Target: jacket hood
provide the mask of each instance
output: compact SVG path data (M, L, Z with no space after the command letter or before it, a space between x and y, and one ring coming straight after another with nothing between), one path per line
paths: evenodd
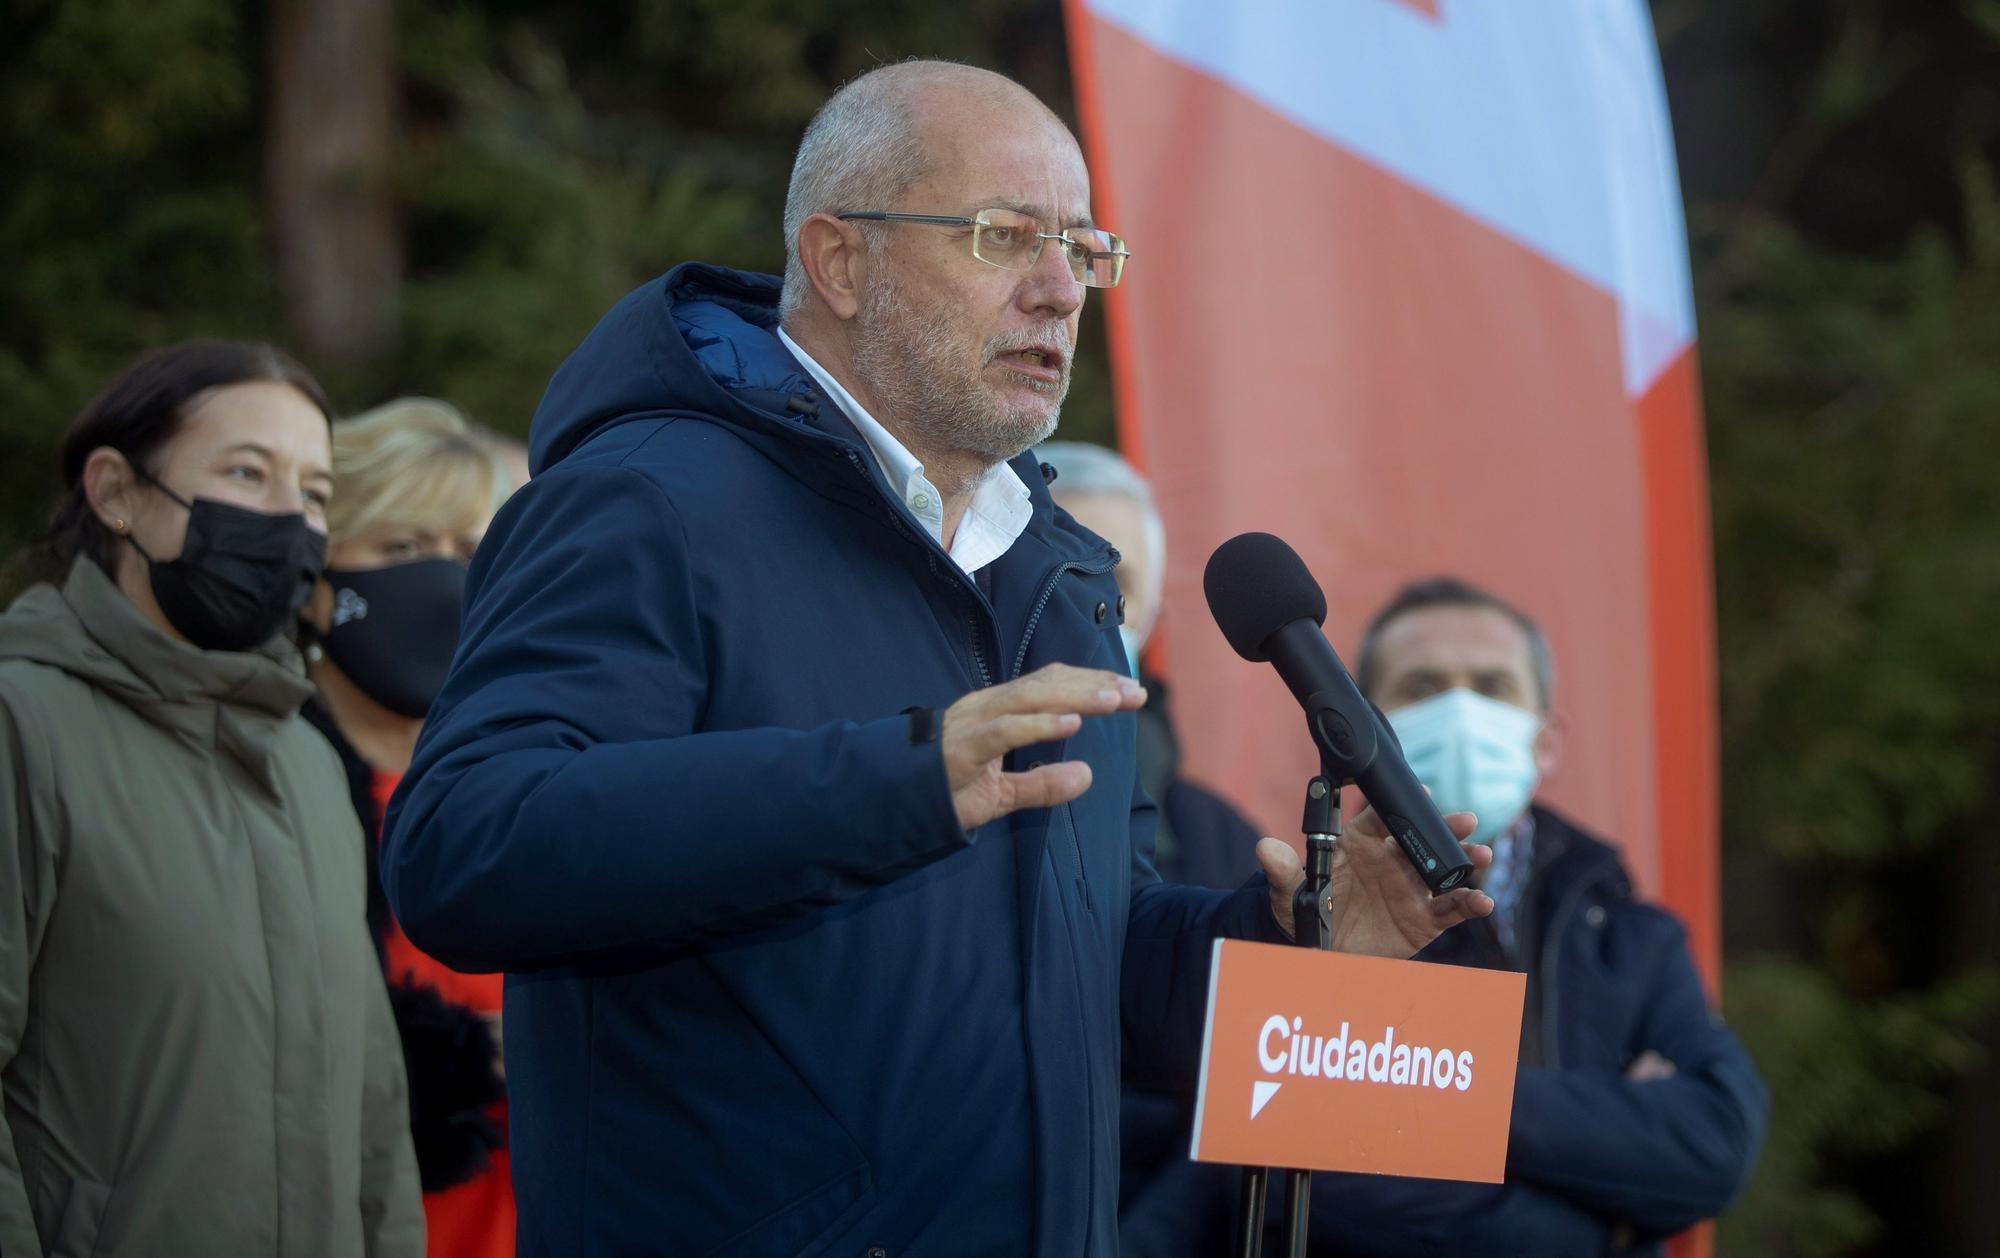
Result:
M596 434L624 422L685 414L723 418L749 431L773 436L812 431L802 418L810 411L793 399L818 399L812 382L777 338L779 277L689 262L634 290L612 308L555 373L533 420L530 438L531 471L539 475Z
M154 724L228 751L270 785L271 741L279 726L295 714L312 692L297 649L281 636L250 652L206 651L168 637L149 622L94 561L79 557L61 587L38 585L21 596L0 618L0 661L18 659L58 669L113 697Z

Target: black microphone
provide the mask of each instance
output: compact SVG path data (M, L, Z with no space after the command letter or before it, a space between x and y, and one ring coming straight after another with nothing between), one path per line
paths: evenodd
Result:
M1248 661L1271 662L1304 708L1326 775L1338 783L1355 783L1434 895L1464 885L1474 866L1410 768L1386 720L1362 694L1321 629L1328 609L1323 591L1296 552L1281 539L1267 533L1246 533L1226 541L1211 557L1204 573L1204 588L1213 617L1234 650Z

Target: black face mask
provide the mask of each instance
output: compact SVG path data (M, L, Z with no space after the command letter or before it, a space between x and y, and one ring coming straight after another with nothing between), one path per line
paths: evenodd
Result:
M325 535L310 529L303 514L270 515L203 497L188 502L142 471L140 475L190 513L180 556L168 561L153 560L128 533L126 538L148 563L150 587L166 618L190 643L204 650L244 651L265 643L289 625L307 599L324 565Z
M450 559L428 559L365 571L330 569L325 574L336 595L330 629L322 640L326 655L363 693L390 711L412 719L425 716L444 683L458 639L467 573L467 566Z

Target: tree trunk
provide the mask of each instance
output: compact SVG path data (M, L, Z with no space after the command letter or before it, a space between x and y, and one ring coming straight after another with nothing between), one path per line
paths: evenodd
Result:
M373 363L395 349L399 335L402 250L391 176L396 111L395 18L392 0L279 0L272 13L268 178L278 272L288 322L304 356L313 364L349 370Z

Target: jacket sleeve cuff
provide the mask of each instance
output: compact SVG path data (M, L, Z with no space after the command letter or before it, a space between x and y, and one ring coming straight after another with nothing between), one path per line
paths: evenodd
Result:
M1260 871L1226 899L1218 916L1218 934L1223 937L1263 943L1289 945L1295 941L1281 927L1273 911L1270 884Z

